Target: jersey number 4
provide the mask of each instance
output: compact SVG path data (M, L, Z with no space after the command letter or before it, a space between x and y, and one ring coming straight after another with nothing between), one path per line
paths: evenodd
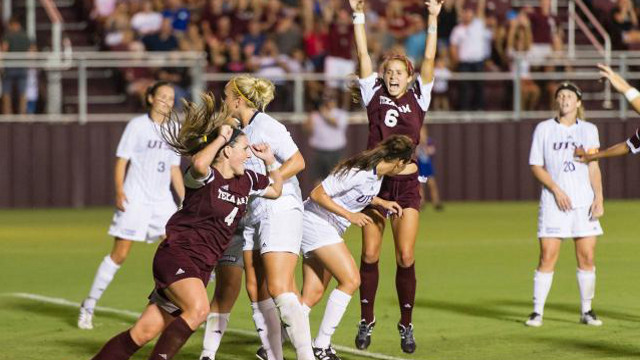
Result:
M397 110L393 109L389 109L386 113L385 117L384 122L387 127L394 127L397 125L398 121L399 112Z
M225 217L224 222L228 225L226 226L231 226L238 212L238 207L234 207L232 211Z

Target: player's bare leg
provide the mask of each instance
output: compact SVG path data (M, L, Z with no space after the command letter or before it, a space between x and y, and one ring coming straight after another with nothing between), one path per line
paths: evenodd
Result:
M258 251L244 251L245 279L248 296L251 302L254 323L262 344L258 352L257 356L262 359L275 360L282 360L282 332L280 320L275 303L268 292L266 280L262 260Z
M393 217L391 221L395 247L397 268L396 271L396 288L398 296L401 316L398 326L401 339L401 348L406 353L414 353L416 345L413 333L412 314L415 301L416 286L415 263L414 253L419 223L419 214L418 210L411 208L403 208L403 217Z
M559 255L561 243L561 239L557 238L541 238L539 242L540 246L540 254L538 267L534 274L533 301L533 310L525 324L532 327L538 327L542 326L542 321L545 303L552 284L555 265Z
M595 259L596 236L575 238L575 250L578 267L576 274L578 284L580 292L581 302L581 323L593 326L601 326L602 322L595 313L592 308L592 301L594 297L596 282L595 264L594 257Z
M293 286L294 282L291 280L295 278L295 270L298 258L298 254L283 251L281 252L269 252L262 255L269 293L274 300L279 311L281 320L296 351L298 360L315 360L312 349L310 330L308 321L297 293L297 289Z
M241 288L244 269L240 266L230 265L224 265L222 266L217 266L215 270L216 277L214 294L210 306L211 311L207 318L203 343L203 350L201 356L201 360L213 360L217 351L228 324L231 311L239 295Z
M360 296L361 318L358 328L358 332L355 339L355 344L358 349L363 350L370 346L372 332L375 325L374 307L379 278L378 264L382 243L382 239L385 227L386 218L376 210L368 208L362 211L374 221L362 228L362 248L360 268L360 277L361 281L360 290Z
M104 257L96 273L89 293L82 303L78 319L78 327L82 329L93 329L93 325L92 321L95 308L98 301L113 279L116 273L127 258L134 241L119 238L115 238L113 246L109 255Z

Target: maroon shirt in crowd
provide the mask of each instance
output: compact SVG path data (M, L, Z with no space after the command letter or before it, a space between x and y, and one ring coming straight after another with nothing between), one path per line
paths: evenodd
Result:
M352 60L353 42L353 24L343 24L335 23L330 25L328 48L328 56L337 57Z

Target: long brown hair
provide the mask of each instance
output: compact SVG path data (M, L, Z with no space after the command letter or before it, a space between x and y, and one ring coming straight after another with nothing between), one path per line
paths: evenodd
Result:
M406 162L410 161L413 155L415 147L412 140L408 136L402 135L392 135L380 143L372 149L366 150L341 162L330 173L339 177L346 175L350 169L369 170L373 169L382 161L390 161L401 160Z
M221 125L226 124L231 125L227 110L223 103L221 109L217 111L214 95L211 93L205 93L201 95L202 103L199 105L193 102L183 100L184 108L183 112L184 120L180 121L179 115L174 111L165 120L161 126L161 135L166 142L170 146L178 153L184 156L189 156L193 155L201 150L218 136ZM234 128L233 134L226 145L233 145L237 137L243 134L240 130Z

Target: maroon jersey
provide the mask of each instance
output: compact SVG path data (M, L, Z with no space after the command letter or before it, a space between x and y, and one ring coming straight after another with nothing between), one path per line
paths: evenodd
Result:
M638 129L637 129L634 135L629 138L626 142L628 147L633 154L637 154L640 153L640 128Z
M237 176L230 179L224 179L215 168L207 179L194 180L188 171L185 177L186 193L183 208L173 215L167 224L166 229L167 237L164 246L177 246L181 248L202 268L212 268L226 249L237 227L240 220L245 213L247 204L251 195L261 195L270 183L268 177L248 170L241 176Z
M423 84L420 75L404 95L396 99L389 94L382 80L377 73L373 73L369 77L358 80L364 106L366 107L369 124L369 134L367 148L371 149L384 139L395 134L409 136L413 141L417 146L420 139L420 130L430 102L433 83Z

